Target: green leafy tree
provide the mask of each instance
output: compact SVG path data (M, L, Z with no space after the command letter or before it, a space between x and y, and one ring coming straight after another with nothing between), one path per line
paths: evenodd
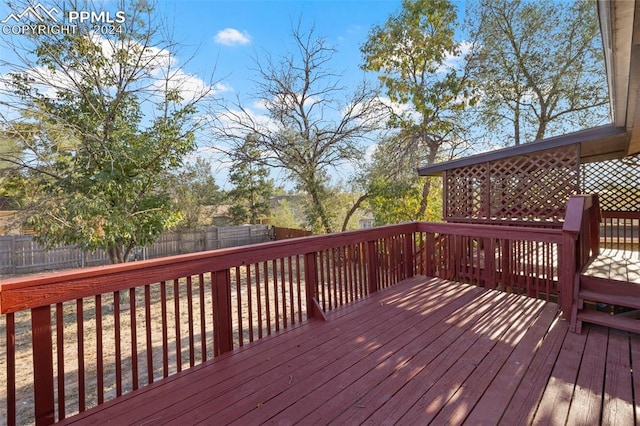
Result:
M390 16L385 24L372 29L366 42L361 48L363 54L365 70L377 72L391 102L396 106L388 125L398 131L393 139L395 155L399 157L397 164L408 165L413 168L421 164L433 164L445 150L454 151L466 141L461 136L464 132L464 123L458 116L473 100L464 61L451 60L461 54L461 47L454 37L456 26L456 10L449 0L403 0L401 10L395 15ZM421 198L417 211L406 213L411 217L424 217L431 188L431 179L424 179Z
M227 193L231 202L230 213L234 224L240 224L249 223L254 224L258 223L259 219L269 216L270 198L274 191L273 181L269 177L269 171L260 160L261 156L255 139L250 136L245 139L245 143L236 151L232 154L233 162L229 176L229 181L234 187Z
M193 229L202 226L207 226L212 224L212 218L207 216L207 211L210 211L222 203L225 196L223 192L216 183L211 167L211 162L202 158L197 158L195 162L187 164L174 178L175 182L172 186L172 191L176 206L182 214L182 220L178 226Z
M363 173L360 179L364 184L364 190L367 194L366 207L373 213L376 225L389 224L410 221L436 221L442 219L442 206L440 185L434 185L430 191L427 201L427 207L423 213L420 207L423 200L423 187L424 183L412 167L401 161L404 157L396 152L396 143L391 139L384 139L379 143L370 163Z
M312 29L305 33L299 26L292 31L293 45L292 51L277 59L272 59L267 53L256 62L258 77L257 82L259 102L266 107L266 117L257 118L250 110L240 105L226 108L225 113L218 116L221 121L215 125L221 139L227 143L231 143L230 152L237 151L248 134L255 138L256 144L262 155L261 160L265 165L283 170L299 191L307 195L310 201L306 209L307 223L316 231L331 232L335 230L333 213L326 206L332 194L329 190L331 169L346 163L362 160L366 140L378 126L385 107L378 102L377 91L364 82L352 90L340 84L340 75L331 70L331 62L336 50L320 37L316 37Z
M15 135L24 155L21 160L12 159L23 177L22 184L16 186L15 197L20 200L27 224L36 231L38 239L47 246L74 244L86 250L105 249L113 263L126 261L135 246L151 244L161 232L177 224L182 217L172 202L168 186L170 173L180 168L184 157L194 149L194 116L197 104L209 93L210 84L202 84L200 88L187 90L187 77L174 67L175 47L162 32L167 28L155 25L153 4L146 1L121 2L113 6L125 11L126 21L114 35L97 35L89 23L79 23L75 34L42 34L37 37L19 36L4 38L5 48L12 50L15 61L2 60L2 65L12 71L3 79L1 102L10 111L4 119L3 127ZM86 2L70 5L78 9L91 9L95 5ZM28 2L13 2L16 11L24 10ZM69 5L58 4L58 10L66 10Z
M563 2L551 0L483 0L470 9L471 17L468 27L476 29L474 34L479 50L471 62L472 75L482 99L478 106L483 125L497 138L501 138L506 146L541 139L550 132L557 134L601 124L608 120L608 98L603 56L595 2L586 0Z

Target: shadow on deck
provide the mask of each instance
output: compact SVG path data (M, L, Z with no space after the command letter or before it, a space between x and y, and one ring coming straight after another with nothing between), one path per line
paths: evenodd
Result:
M556 424L634 424L637 412L633 396L640 391L640 381L632 375L632 365L640 365L640 336L597 326L586 326L582 335L568 332L569 324L558 317L558 307L553 303L433 278L415 277L328 314L328 323L312 320L231 352L61 422L65 424L228 424L291 423L320 424L390 424L394 423L445 424L518 424L533 423Z

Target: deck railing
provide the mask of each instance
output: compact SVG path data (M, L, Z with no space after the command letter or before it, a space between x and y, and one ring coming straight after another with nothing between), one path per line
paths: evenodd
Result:
M6 337L0 348L6 348L6 395L8 424L32 422L49 424L196 365L284 329L292 330L310 317L323 318L326 313L417 274L436 276L558 301L568 313L565 295L575 275L575 235L561 230L505 226L428 223L409 223L352 232L302 238L153 260L15 279L0 284L0 311L5 322Z
M626 212L602 211L602 216L600 236L601 246L604 249L616 250L623 252L640 252L640 212Z

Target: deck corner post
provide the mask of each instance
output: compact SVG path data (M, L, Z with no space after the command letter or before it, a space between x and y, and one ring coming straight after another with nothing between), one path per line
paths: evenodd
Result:
M49 305L40 307L31 309L33 362L34 412L36 425L49 425L54 423L54 393L53 360L52 330L51 321L51 310Z
M559 289L560 297L560 305L564 319L570 320L573 307L574 302L575 284L575 277L577 272L576 261L576 237L574 233L564 230L563 232L562 245L559 262L559 272L558 277L560 281Z
M368 254L368 288L369 294L375 293L377 291L378 281L378 262L376 241L372 240L367 242Z
M214 328L215 338L218 342L218 355L233 350L233 335L232 320L231 297L231 284L230 269L213 272L215 290L214 311Z
M317 275L317 252L313 252L304 254L305 293L307 318L311 318L315 317L315 310L319 305L317 301L318 273Z

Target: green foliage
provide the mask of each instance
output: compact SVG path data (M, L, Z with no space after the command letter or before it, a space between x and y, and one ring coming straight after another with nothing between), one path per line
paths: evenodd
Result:
M14 188L14 196L21 200L28 226L34 229L40 242L48 246L73 243L86 250L106 249L112 262L124 262L134 246L151 244L159 234L180 221L181 213L173 206L168 186L170 173L182 166L184 156L195 149L193 117L196 104L202 97L192 100L182 99L170 76L170 52L152 44L157 30L151 23L152 4L137 1L127 9L127 22L121 34L99 37L82 25L75 34L48 35L32 39L34 49L24 52L20 43L13 47L27 67L14 66L9 95L13 96L15 112L23 119L19 126L11 123L25 160L20 163L22 182Z
M193 229L202 226L210 226L212 223L212 219L205 216L203 207L208 206L215 207L222 203L224 195L220 188L215 182L215 178L212 173L210 161L198 157L195 162L187 164L173 179L172 188L174 203L181 213L182 219L178 226Z
M298 213L299 209L295 205L295 203L286 199L281 199L271 211L271 215L269 219L269 223L274 226L296 229L304 229L303 220L304 219L300 213Z
M420 164L432 164L445 149L455 151L456 147L464 143L460 136L463 132L465 123L459 118L459 113L476 100L471 95L470 84L464 67L460 66L465 61L447 61L451 58L460 54L460 45L455 40L456 10L449 0L404 0L398 14L391 16L383 26L376 26L370 32L368 40L361 48L364 60L363 69L377 72L389 98L396 106L388 125L398 131L394 138L396 163L413 169ZM428 181L424 181L420 205L417 212L406 211L407 217L422 217L426 212L430 186ZM409 191L415 185L412 179L400 183L398 190ZM407 203L406 208L412 208L413 203Z
M270 198L274 191L274 185L272 180L268 178L269 172L261 162L261 155L254 138L247 137L244 144L236 151L231 154L233 162L229 176L229 182L235 186L227 193L231 202L230 213L234 224L258 224L259 220L268 216L270 207Z

